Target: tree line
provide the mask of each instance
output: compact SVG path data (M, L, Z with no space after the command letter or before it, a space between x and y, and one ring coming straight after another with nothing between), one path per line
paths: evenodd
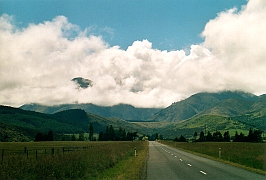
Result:
M98 140L101 141L132 141L136 138L138 137L137 132L126 132L124 128L123 130L120 126L117 130L114 129L112 125L109 126L111 127L107 126L105 132L101 132L100 131Z
M262 136L263 131L262 130L254 129L250 128L248 135L246 136L241 132L239 135L237 131L236 132L234 138L232 138L231 137L228 130L222 134L220 131L215 131L213 134L208 131L206 135L203 131L200 132L199 137L197 140L198 135L199 134L195 131L193 135L193 141L196 142L206 142L204 141L213 142L230 142L231 140L232 139L234 143L235 142L261 142L263 141ZM174 141L179 142L187 142L187 140L182 134L178 139L177 136L174 140Z

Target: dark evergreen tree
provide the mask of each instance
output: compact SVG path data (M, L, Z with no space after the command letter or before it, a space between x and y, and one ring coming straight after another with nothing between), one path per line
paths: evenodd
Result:
M49 131L46 137L46 140L44 141L53 141L54 139L53 135L53 131Z
M181 135L179 139L179 142L187 142L186 138L182 135Z
M174 140L172 141L177 142L179 141L179 140L176 136Z
M254 135L254 141L252 142L263 142L262 137L262 135L263 131L261 130L254 130L253 135L254 133L253 137Z
M239 138L240 139L238 132L236 130L235 135L233 142L240 142Z
M213 137L211 133L210 132L209 130L206 137L206 141L213 141Z
M224 138L225 143L226 142L230 142L230 138L229 131L224 132L224 136L223 134Z
M80 141L84 141L85 140L84 135L84 133L80 132L82 133L79 133L79 134L78 140Z
M122 139L123 134L123 130L120 126L118 130L117 129L115 140L117 141L121 141Z
M155 140L159 140L159 136L157 132L155 135Z
M193 137L194 137L194 141L198 140L197 139L197 132L195 130Z
M220 131L217 131L213 133L213 140L218 142L222 142L223 141L223 137Z
M106 141L110 140L110 138L109 127L107 125L106 130L104 134L104 141Z
M98 140L100 141L104 141L104 134L105 133L101 132L99 134L99 139Z
M109 140L114 141L115 139L115 135L116 137L115 131L112 125L110 125L109 132Z
M93 140L94 128L92 122L90 122L89 129L89 140L92 141Z
M35 139L36 142L41 141L43 141L43 134L40 132L36 134Z
M202 131L200 132L200 136L198 140L200 142L206 141L205 140L204 132Z
M124 128L122 135L122 139L120 140L124 141L128 140L126 139L127 137L125 129Z

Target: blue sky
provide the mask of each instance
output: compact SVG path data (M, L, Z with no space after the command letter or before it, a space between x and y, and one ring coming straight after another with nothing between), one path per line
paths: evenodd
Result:
M197 44L203 41L200 35L208 21L215 18L219 12L236 7L239 9L248 2L245 0L169 0L165 1L159 0L0 0L0 14L5 13L14 17L18 26L25 27L30 23L38 24L46 21L50 21L58 15L62 15L68 18L69 22L78 25L82 30L91 26L91 33L102 36L104 40L108 42L111 46L117 45L124 49L131 45L134 41L139 40L148 39L153 45L153 47L161 50L175 50L189 48L191 44Z
M131 104L137 107L165 107L199 92L242 91L253 93L259 95L266 93L266 0L168 0L164 1L152 0L96 0L44 0L0 0L0 104L18 106L28 103L38 103L48 105L71 103L93 103L99 105ZM93 82L86 88L81 88L71 79L81 77L87 82Z

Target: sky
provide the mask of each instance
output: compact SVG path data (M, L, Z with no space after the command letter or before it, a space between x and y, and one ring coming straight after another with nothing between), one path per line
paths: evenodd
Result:
M130 1L120 0L74 0L0 0L0 104L13 106L17 107L29 103L38 103L48 105L54 105L68 103L91 103L99 105L109 106L121 103L134 105L136 107L166 107L177 101L182 100L198 92L217 92L226 90L251 92L260 95L266 93L266 42L266 0L260 0L170 0L166 1L152 0L134 0ZM81 88L71 79L81 77L91 84L86 88Z

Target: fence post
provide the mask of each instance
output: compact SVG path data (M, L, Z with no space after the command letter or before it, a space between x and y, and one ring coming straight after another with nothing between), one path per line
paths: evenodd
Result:
M27 151L27 148L25 146L24 148L24 153L28 152Z
M221 148L219 148L219 158L221 158Z

